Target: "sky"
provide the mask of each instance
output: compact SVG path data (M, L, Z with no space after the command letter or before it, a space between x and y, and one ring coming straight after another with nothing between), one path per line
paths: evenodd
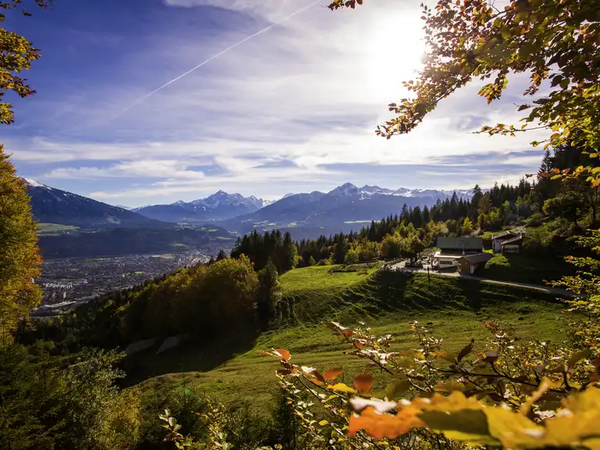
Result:
M6 26L27 36L43 54L26 76L38 94L24 100L13 97L17 123L3 127L0 138L21 176L109 203L133 206L199 199L220 190L274 200L292 192L327 191L346 182L387 187L461 189L517 181L526 173L536 172L542 153L528 144L541 135L526 134L513 138L472 134L484 124L519 123L515 106L528 80L514 77L502 99L490 106L476 95L481 83L476 82L443 101L413 133L386 140L375 135L375 127L391 117L386 105L407 95L400 82L414 78L421 66L424 47L419 2L408 0L367 0L362 8L332 12L326 8L327 0L105 0L99 1L55 0L53 9L34 11L33 17L8 16Z

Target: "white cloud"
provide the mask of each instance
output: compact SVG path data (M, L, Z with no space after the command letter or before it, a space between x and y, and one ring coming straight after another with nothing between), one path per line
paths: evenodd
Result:
M374 135L375 126L391 116L385 105L406 95L400 81L413 78L423 48L417 3L391 1L369 2L362 8L334 13L322 7L326 0L234 49L128 110L131 105L158 87L247 36L312 2L292 0L163 0L171 6L188 7L190 16L204 14L201 5L217 6L255 18L240 29L238 22L220 24L229 29L207 38L174 28L171 34L158 36L115 67L116 79L57 105L53 100L37 103L41 113L61 111L52 117L52 127L32 138L4 139L15 161L29 165L65 162L64 166L45 171L45 178L56 180L97 179L96 198L117 198L126 203L149 203L142 198L160 196L173 201L183 194L213 189L225 188L251 194L254 189L280 196L290 191L290 179L306 190L321 189L324 183L344 182L348 174L324 169L324 165L346 164L413 165L435 164L450 155L475 155L485 152L499 154L498 164L537 165L533 157L511 161L503 155L529 148L529 142L542 134L504 138L470 134L484 123L517 121L514 106L507 102L487 106L485 100L476 97L477 85L466 88L442 103L413 133L387 141ZM423 175L420 187L446 187L443 173ZM216 163L228 173L210 177L188 167ZM113 188L109 179L136 179L131 189ZM257 169L261 164L279 160L292 161L296 166ZM488 173L480 173L481 184L491 183L499 174L491 165ZM515 96L522 92L522 78L509 85ZM164 62L161 70L156 68L156 60ZM514 180L523 174L507 174ZM125 110L117 119L107 120Z

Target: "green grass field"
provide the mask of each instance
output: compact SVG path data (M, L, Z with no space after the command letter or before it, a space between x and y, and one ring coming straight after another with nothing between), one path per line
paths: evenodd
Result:
M210 345L192 343L158 356L152 353L136 357L133 382L144 380L140 385L143 389L160 389L166 386L183 385L228 403L247 398L258 406L267 404L275 387L274 371L279 367L277 362L255 352L273 347L291 350L294 363L320 368L342 367L348 375L369 369L364 360L343 354L350 347L338 336L334 336L322 322L329 319L337 320L347 325L353 325L363 319L376 334L393 334L395 341L393 350L415 348L408 321L416 320L430 324L434 334L444 338L449 349L461 348L474 336L478 349L485 349L489 334L481 321L499 320L509 326L518 328L520 337L556 341L565 339L564 306L552 296L533 291L451 278L418 274L409 277L402 274L369 271L337 272L335 267L325 266L292 270L281 277L284 298L294 304L295 324L257 337L232 333L228 341Z
M574 271L574 266L565 262L560 256L535 257L519 254L505 254L507 255L496 254L493 259L488 262L485 268L477 273L477 275L488 278L503 281L512 281L544 285L548 281L555 281L559 279L564 275L571 275Z
M75 226L57 224L51 223L38 223L37 227L38 233L43 234L55 233L65 231L75 231L79 228Z

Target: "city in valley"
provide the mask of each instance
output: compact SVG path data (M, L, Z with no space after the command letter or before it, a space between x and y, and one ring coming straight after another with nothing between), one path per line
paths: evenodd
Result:
M206 261L210 258L197 249L183 253L160 254L150 255L133 255L114 257L88 258L69 258L45 261L42 267L42 274L36 282L42 287L43 293L42 305L35 311L34 315L50 315L66 310L70 310L78 304L86 302L103 294L129 288L172 272L177 269L191 266Z

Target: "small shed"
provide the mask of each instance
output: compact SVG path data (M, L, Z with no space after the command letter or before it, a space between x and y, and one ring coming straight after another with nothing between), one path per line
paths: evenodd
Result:
M521 249L521 245L523 238L522 232L510 231L504 231L492 237L492 244L494 253L519 253ZM508 244L508 247L503 247Z
M515 236L510 239L504 240L501 244L501 254L510 253L520 253L523 240L523 235L518 235L520 236Z
M490 260L493 258L493 255L486 253L481 253L477 254L465 255L458 259L459 270L462 275L473 275L477 269L486 264Z

